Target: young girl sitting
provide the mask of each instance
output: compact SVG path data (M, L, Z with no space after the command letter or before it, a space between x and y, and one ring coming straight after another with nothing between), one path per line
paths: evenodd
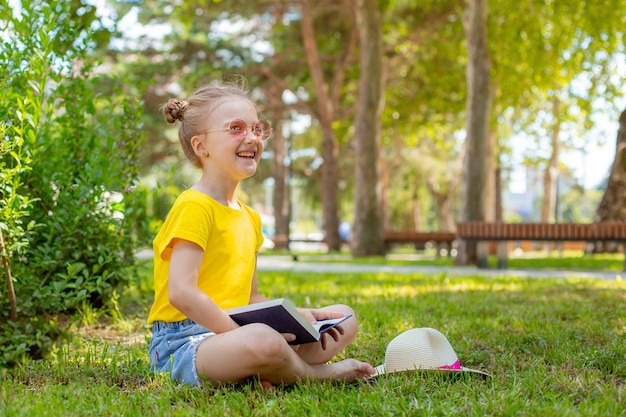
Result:
M238 326L224 310L230 308L268 300L257 292L256 256L263 241L260 215L237 199L237 191L240 181L255 174L266 141L273 132L268 122L259 119L256 109L245 90L235 85L203 86L185 100L170 99L162 109L168 123L179 123L178 134L184 153L191 163L203 171L197 183L178 197L153 243L155 299L148 318L154 329L149 349L151 369L160 372L169 372L174 380L200 386L200 376L214 384L247 380L257 376L265 387L302 381L340 380L349 381L368 378L375 372L370 364L351 359L327 363L354 339L358 326L352 309L345 305L335 305L317 309L298 309L310 322L352 314L351 318L326 334L320 342L292 346L288 342L294 339L293 335L280 333L261 323Z

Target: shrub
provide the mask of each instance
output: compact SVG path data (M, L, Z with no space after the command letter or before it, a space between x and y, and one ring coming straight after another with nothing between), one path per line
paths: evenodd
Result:
M0 99L1 140L0 173L0 226L6 242L5 259L9 259L15 287L18 320L7 320L9 301L4 292L6 286L0 286L0 362L9 363L22 354L41 355L60 333L55 321L43 318L62 313L73 313L85 303L102 308L116 289L129 283L126 268L133 263L134 223L132 215L137 212L141 199L135 195L138 171L136 154L143 141L139 126L141 104L133 83L110 76L93 55L98 41L107 41L107 32L97 20L94 8L77 2L24 0L16 7L10 8L6 0L0 0L3 40L0 52L2 95ZM17 347L15 357L6 356L12 340ZM15 326L27 319L28 326Z

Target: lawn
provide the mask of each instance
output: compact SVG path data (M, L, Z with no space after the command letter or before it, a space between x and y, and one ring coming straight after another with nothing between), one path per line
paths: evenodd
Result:
M519 254L511 253L508 260L508 269L520 269L602 271L611 271L622 272L624 267L624 254L602 254L586 255L581 251L570 250L559 252L553 250L551 254L541 251L536 251ZM305 262L352 262L362 264L375 264L411 266L409 265L448 266L455 266L454 257L442 256L436 256L436 252L431 249L419 252L408 246L397 248L384 257L380 256L366 257L352 260L348 251L337 255L329 255L316 252L296 252L298 261ZM488 260L489 268L495 268L497 264L497 256L490 256ZM288 252L278 252L279 255L286 255ZM274 255L275 253L270 252L267 254Z
M144 321L151 301L150 261L143 263L135 285L119 299L118 307L106 315L88 310L72 321L73 340L59 347L50 358L0 372L0 415L135 416L151 415L272 416L390 416L416 415L509 416L626 416L626 282L585 279L525 279L513 277L450 276L442 274L329 274L260 271L260 291L270 297L287 296L298 304L310 306L341 302L354 306L361 323L360 335L344 354L377 364L383 363L386 344L405 329L430 326L446 334L464 366L491 372L492 378L486 380L469 374L450 379L432 371L384 377L370 384L303 384L265 392L255 384L194 388L174 385L167 377L151 375L147 369L146 347L150 332Z

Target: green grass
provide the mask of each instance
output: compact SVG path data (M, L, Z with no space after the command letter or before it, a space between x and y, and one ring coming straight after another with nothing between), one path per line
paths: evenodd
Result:
M579 270L623 271L624 265L624 254L598 254L594 255L572 254L566 252L561 256L541 256L541 254L537 256L524 258L510 258L508 262L509 268L530 269L556 269ZM496 261L494 257L492 261L495 266Z
M317 305L340 302L352 305L359 315L361 329L356 341L342 356L353 356L377 365L383 362L386 344L397 334L412 327L434 327L447 336L464 366L485 370L494 376L488 380L468 375L449 379L429 372L385 377L371 384L304 384L264 392L254 384L196 388L174 385L167 377L150 375L146 350L150 332L144 321L151 301L150 262L146 262L136 285L119 300L121 313L74 329L75 340L58 348L50 358L0 372L0 415L15 416L51 415L158 416L208 415L215 416L402 416L406 415L519 416L624 416L626 411L626 282L583 279L568 280L470 277L414 274L329 274L274 272L260 272L260 290L269 297L287 296L301 305Z
M597 271L623 271L624 265L624 254L604 254L584 255L582 251L565 251L561 253L554 251L550 253L538 251L525 253L521 256L510 254L508 260L508 269L541 269L564 270ZM299 262L316 262L333 263L346 262L362 264L382 265L402 265L455 266L454 257L442 256L437 257L434 250L428 250L417 252L413 249L400 248L392 251L386 256L375 256L353 259L348 251L332 255L315 252L296 253ZM490 256L488 261L490 268L494 268L498 262L496 256ZM262 255L289 255L285 252L269 252Z

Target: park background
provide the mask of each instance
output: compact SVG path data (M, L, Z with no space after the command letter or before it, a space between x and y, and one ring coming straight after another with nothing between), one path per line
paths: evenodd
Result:
M2 372L2 401L20 409L12 400L29 391L29 380L40 394L51 381L63 385L67 374L77 373L93 357L89 372L105 372L104 385L124 386L124 372L135 374L141 398L146 385L166 383L146 379L140 341L124 359L127 369L112 367L106 343L74 355L55 344L78 324L84 336L102 316L123 327L128 304L137 316L132 325L135 333L150 300L149 264L137 261L136 253L148 247L177 194L195 180L197 173L183 161L175 131L167 127L158 108L172 96L182 98L202 84L243 74L275 131L257 175L242 184L241 199L274 219L274 234L322 232L330 252L340 251L339 224L344 220L352 226L351 256L359 262L368 257L384 263L383 230L452 230L458 220L557 221L589 222L597 219L596 208L606 193L615 154L619 114L624 110L624 34L626 10L624 2L498 1L487 1L180 1L0 1L2 82L0 184L0 225L5 282L0 291L2 365L16 367L13 373ZM623 320L614 316L623 307L624 290L622 282L592 283L579 280L538 284L516 278L493 281L478 274L473 278L413 275L356 276L337 283L332 274L323 277L316 303L334 298L339 291L371 315L361 353L380 358L383 342L413 322L404 318L383 331L384 313L434 315L463 346L471 364L522 379L524 395L517 401L518 386L497 380L513 410L522 411L524 400L537 406L542 400L532 394L532 375L540 375L556 398L551 406L572 412L583 402L592 410L622 410L624 373L614 366L623 355ZM582 351L550 351L567 381L550 379L551 369L522 356L552 342L559 346L581 344L581 339L590 338ZM300 292L312 289L304 276L270 276L301 303L312 302ZM506 192L518 191L525 175L540 179L520 207L507 206ZM569 326L549 337L540 330L551 315ZM502 362L495 333L507 333L506 346L519 353ZM497 414L498 407L480 396L481 387L471 386L475 402ZM494 314L490 334L481 328L487 310ZM541 302L548 295L563 294L551 309ZM384 289L357 292L363 281ZM419 294L430 294L419 307L410 302ZM427 385L442 395L450 386ZM594 149L604 149L601 158L591 158ZM521 326L531 334L520 343ZM51 361L38 366L31 358ZM530 321L516 322L515 314Z
M582 62L566 58L571 52L559 43L573 40L556 40L546 20L537 44L530 43L519 46L524 49L535 48L539 61L536 65L551 65L552 44L558 44L565 55L552 71L564 71L565 79L558 81L563 91L558 92L551 86L530 100L544 101L543 107L520 118L514 114L497 115L499 127L495 127L497 138L488 145L497 148L496 164L503 186L500 200L503 219L513 221L592 221L602 192L605 188L612 161L615 155L615 138L618 126L617 118L625 103L621 86L626 71L623 53L606 45L595 51L588 51L600 67L585 71ZM278 121L287 143L279 141L268 150L266 157L275 167L260 171L264 194L260 194L261 187L256 183L245 188L254 205L273 225L278 224L278 235L329 235L331 249L337 248L334 226L340 222L354 223L353 187L350 183L354 167L338 172L340 178L335 179L331 167L325 175L323 164L325 156L319 144L297 138L298 134L315 135L309 127L320 128L323 111L310 105L315 95L324 96L323 90L338 89L333 84L344 75L331 75L329 71L346 69L331 61L339 55L355 61L357 52L340 43L315 62L315 52L306 52L300 63L290 61L287 74L308 65L310 72L325 70L324 79L309 87L282 82L279 93L285 102L293 105ZM424 121L398 112L398 107L388 106L393 120L407 120L407 125L416 125L415 132L392 130L385 124L383 128L383 143L388 143L393 135L404 135L402 142L410 146L417 142L420 155L428 164L420 169L414 162L408 172L398 169L407 162L383 148L380 156L383 187L382 195L399 194L392 183L408 175L410 180L399 185L403 198L385 199L380 220L384 229L435 230L453 230L459 207L459 164L447 173L449 161L463 157L458 151L464 139L464 128L462 116L453 124L434 120L426 127ZM209 25L212 36L247 49L252 63L240 71L257 73L257 65L269 65L260 72L273 72L271 62L262 58L276 52L271 37L264 35L266 22L250 21L258 29L250 28L244 18L212 21L211 12L194 10L192 5L188 13L195 12L199 16L196 22L187 23L190 31L203 30L203 25ZM182 36L175 34L171 21L164 23L158 13L147 13L139 8L130 8L119 23L125 39L149 46L157 42L167 43ZM402 55L402 60L414 57L426 61L440 58L440 51L428 53L423 46L415 45L415 37L420 30L427 30L427 25L413 24L404 22L407 27L387 30L383 54ZM456 3L435 2L413 9L401 2L394 2L389 9L412 14L419 13L444 20L431 23L430 31L451 25L459 28L460 18ZM453 102L464 104L457 92L463 88L463 53L456 57L448 57L459 64L456 81L460 84L440 84L425 95L445 95L452 98L443 99L445 106ZM319 28L296 35L325 37L327 32L347 43L355 36L354 25L340 28ZM384 74L388 82L403 71L415 72L415 83L424 82L425 72L439 70L430 63L426 65L417 63ZM499 73L498 83L518 82L519 74L527 78L546 76L540 68L525 69L526 63L512 63L518 66L510 79ZM339 130L336 138L326 139L334 150L342 155L350 151L352 133ZM322 21L326 13L333 13L342 6L319 5L310 13ZM318 185L324 177L330 184L339 182L340 196L334 197L332 187L321 187L330 190L325 197ZM182 91L179 79L169 77L167 87L171 95ZM560 10L537 10L541 18L552 19L551 14L559 14ZM216 65L231 67L238 58L245 62L246 56L228 56L228 62ZM411 49L400 54L401 46L391 47L395 41L413 45ZM420 99L400 92L398 99L410 103ZM560 104L561 98L545 103L552 94L563 94L568 104ZM576 26L575 22L564 15L558 24ZM519 25L522 38L529 29L522 20ZM331 93L339 97L353 93L354 89ZM103 19L107 16L106 2L100 2ZM589 5L584 3L577 12L587 13ZM588 45L582 42L571 49L587 49ZM215 52L218 61L224 59L218 46ZM310 107L303 112L300 101L307 101ZM408 112L416 111L413 104L404 104ZM322 104L334 108L344 103L338 102ZM610 57L599 58L607 49L611 49ZM289 16L291 2L281 11ZM437 145L437 141L447 142L449 149ZM436 151L428 150L429 143L435 142ZM236 4L228 7L241 16ZM527 88L538 89L531 80ZM288 54L293 45L283 46ZM547 139L556 135L557 144ZM570 65L577 67L572 70L562 68ZM526 94L522 87L516 94ZM549 170L551 177L543 182ZM216 17L223 11L216 8ZM556 116L550 112L564 112ZM365 249L365 254L376 250ZM393 28L394 22L385 22ZM415 195L406 195L409 189ZM167 93L158 98L165 100ZM152 177L153 185L159 180ZM428 162L438 168L431 169ZM352 20L349 13L343 16ZM462 36L455 41L463 42ZM551 198L543 199L544 193ZM443 200L439 206L434 202ZM269 2L270 9L276 6Z

